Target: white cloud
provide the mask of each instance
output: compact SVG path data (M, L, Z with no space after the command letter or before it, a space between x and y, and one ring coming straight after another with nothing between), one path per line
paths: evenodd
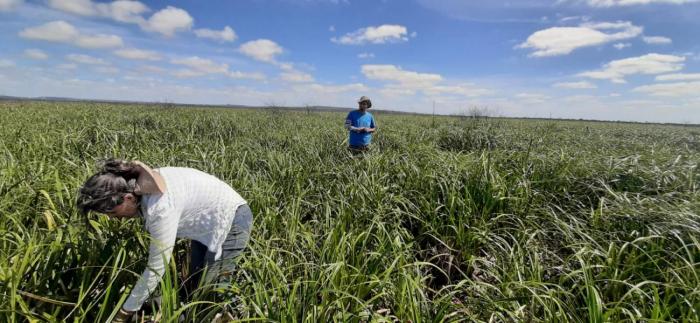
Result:
M430 96L444 95L451 96L473 97L477 97L491 94L495 93L491 90L476 87L474 84L466 83L461 84L453 85L437 85L423 89L424 93Z
M198 76L208 74L215 74L219 73L224 74L228 73L228 64L220 64L216 63L211 60L202 58L195 56L182 59L175 59L171 60L171 63L188 67L192 70L184 70L179 72L181 73L177 76L183 77Z
M537 103L541 103L547 101L551 97L546 95L538 93L520 93L515 96L519 101L530 104Z
M257 39L259 40L250 41L243 44L239 47L239 51L245 55L257 60L270 63L274 63L276 59L276 56L281 54L284 52L283 48L273 41L266 39Z
M143 15L151 10L146 5L138 1L126 0L119 0L108 3L100 3L89 0L48 0L48 5L53 8L78 15L100 17L108 18L118 22L138 24L142 29L153 32L156 32L168 37L173 37L177 32L190 30L195 20L190 16L188 12L182 9L170 6L156 12L149 18L145 19ZM224 37L229 37L228 32Z
M372 53L364 52L357 55L357 57L361 59L366 59L373 58L376 56Z
M254 72L229 71L229 66L226 64L220 64L208 59L193 56L187 58L170 60L172 64L187 66L187 69L182 69L172 72L172 75L182 78L198 77L213 74L220 74L235 79L266 80L265 74Z
M680 73L678 74L668 74L656 76L655 80L658 81L692 81L696 80L700 81L700 73L694 73L684 74Z
M652 54L612 61L604 65L602 69L594 71L583 72L577 75L597 79L607 79L615 83L625 83L624 76L638 74L658 74L677 71L683 68L683 63L686 58L682 56L667 55L652 53Z
M75 44L80 47L93 49L106 48L112 48L124 46L121 37L114 35L99 34L97 35L82 35L75 39Z
M48 4L50 7L74 14L89 16L97 14L97 10L91 0L48 0Z
M110 66L99 66L101 67L96 67L94 70L100 73L107 74L118 74L120 70L117 68Z
M143 66L140 70L146 71L148 72L161 74L167 72L165 71L167 70L157 66L146 65L148 66Z
M130 23L145 24L145 19L141 15L151 10L148 7L142 3L137 1L119 0L118 1L114 1L109 4L108 17L112 18L113 20L121 22ZM105 12L104 8L102 11Z
M12 61L7 59L0 59L0 68L14 67L15 65L16 64Z
M613 47L619 50L621 50L625 48L629 47L632 45L629 43L617 43L613 45Z
M65 57L69 60L77 63L93 65L108 65L110 64L104 61L104 60L100 58L96 58L88 55L80 54L70 54Z
M74 41L80 34L76 28L64 21L54 21L39 26L26 28L18 33L21 37L29 39L68 43Z
M264 74L257 72L247 72L233 71L226 74L230 77L234 79L245 79L256 80L261 81L266 79L266 77Z
M0 11L8 11L12 10L18 6L24 1L22 0L0 0Z
M328 94L334 94L352 92L365 92L370 89L362 83L356 83L341 85L329 85L313 83L313 84L304 85L298 89L302 92L314 93L321 94L319 93Z
M24 52L25 56L26 56L33 59L40 60L44 60L48 58L49 56L44 52L38 49L26 49Z
M417 87L421 88L422 87L432 86L436 83L442 81L442 77L438 74L425 73L421 73L410 71L406 71L394 65L362 65L362 73L369 79L396 82L408 86Z
M97 16L109 18L119 22L143 24L145 20L141 15L151 10L141 2L128 0L119 0L108 3L96 3L91 0L48 0L48 5L53 8L66 12L78 15L87 16Z
M394 65L363 65L361 70L365 77L372 80L386 81L391 82L379 91L389 97L395 97L415 95L418 90L424 94L433 98L438 97L475 97L492 94L493 90L479 88L472 84L463 82L446 84L442 83L444 80L442 76L438 74L428 73L420 73L413 71L408 71Z
M696 2L699 0L587 0L586 3L591 6L596 7L603 7L626 6L638 5L655 4L682 4Z
M181 69L170 73L174 76L180 78L187 78L198 77L208 74L206 73L189 69Z
M137 60L145 60L156 61L161 59L161 56L157 52L132 48L122 49L114 51L114 54L120 57L128 59Z
M554 27L538 31L529 36L527 40L515 48L530 48L536 50L529 56L540 57L566 55L579 48L601 45L610 42L636 37L642 33L643 28L632 24L633 23L618 21L620 22L585 23L578 27ZM608 33L602 31L617 31Z
M190 16L188 12L182 9L170 6L169 6L152 15L145 24L144 29L162 34L167 37L172 37L176 32L190 30L195 20Z
M211 39L222 42L232 42L236 40L237 36L231 27L225 26L223 30L219 31L218 30L204 29L197 29L193 31L197 37Z
M371 26L359 29L353 32L347 34L339 38L334 37L330 40L335 43L346 45L359 45L368 43L377 44L391 43L404 41L408 41L407 33L407 29L405 26L397 25L389 25L385 24L380 26Z
M91 35L83 34L73 26L65 21L60 20L51 22L35 27L26 28L19 33L20 37L30 39L64 43L72 44L80 47L93 49L100 48L114 48L124 46L121 37L115 35L101 34Z
M582 81L580 82L565 82L557 83L553 84L553 87L561 88L574 89L593 89L598 87L596 85L586 81Z
M639 92L644 93L655 96L675 97L697 95L700 91L700 80L695 82L685 82L669 83L649 85L642 86L634 88L632 92Z
M313 82L314 80L313 76L307 73L297 71L293 71L291 72L285 72L280 74L280 79L287 82L293 82L300 83L309 82Z
M60 64L56 67L59 69L68 70L76 69L77 67L77 65L75 64L69 63L63 63L65 64Z
M671 42L673 41L669 38L660 36L645 36L644 38L643 36L643 41L648 44L660 45L673 43Z

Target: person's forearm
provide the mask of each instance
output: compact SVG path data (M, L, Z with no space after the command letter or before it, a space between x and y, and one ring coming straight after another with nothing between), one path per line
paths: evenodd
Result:
M133 311L129 311L125 310L121 307L120 309L117 313L112 320L113 323L127 322L131 317L134 313Z

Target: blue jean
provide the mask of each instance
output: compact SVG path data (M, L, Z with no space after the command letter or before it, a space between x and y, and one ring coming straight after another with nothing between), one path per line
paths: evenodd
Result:
M228 234L222 246L222 254L219 260L215 260L215 253L208 250L206 246L199 242L194 240L191 241L191 250L190 257L189 276L186 283L186 287L189 295L193 292L200 283L202 273L206 268L206 276L203 284L214 284L218 287L225 287L231 285L232 275L236 268L236 258L241 255L248 243L252 226L253 215L249 206L245 204L238 207L232 224Z

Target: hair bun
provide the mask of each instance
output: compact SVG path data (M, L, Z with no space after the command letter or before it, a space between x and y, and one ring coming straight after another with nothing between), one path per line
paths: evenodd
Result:
M124 160L118 159L108 159L103 162L102 169L101 173L111 173L118 176L125 178L126 180L138 178L139 172L136 166L132 162Z

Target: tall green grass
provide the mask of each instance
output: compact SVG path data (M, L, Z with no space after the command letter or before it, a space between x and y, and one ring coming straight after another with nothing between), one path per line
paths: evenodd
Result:
M434 127L430 117L376 114L380 127L372 152L358 157L346 152L342 114L140 106L84 103L6 102L0 107L0 322L50 321L93 322L111 318L143 268L148 239L137 219L121 222L102 216L80 217L74 205L77 189L94 170L97 160L110 156L140 160L154 166L187 166L209 172L229 183L248 200L255 214L251 245L241 262L232 289L237 298L229 304L238 319L249 321L307 322L332 321L363 322L367 321L596 322L700 322L700 205L697 166L700 155L700 127L562 121L438 118ZM161 322L176 322L181 313L190 321L208 321L227 304L214 301L207 287L188 305L178 295L180 269L172 264L159 290Z

